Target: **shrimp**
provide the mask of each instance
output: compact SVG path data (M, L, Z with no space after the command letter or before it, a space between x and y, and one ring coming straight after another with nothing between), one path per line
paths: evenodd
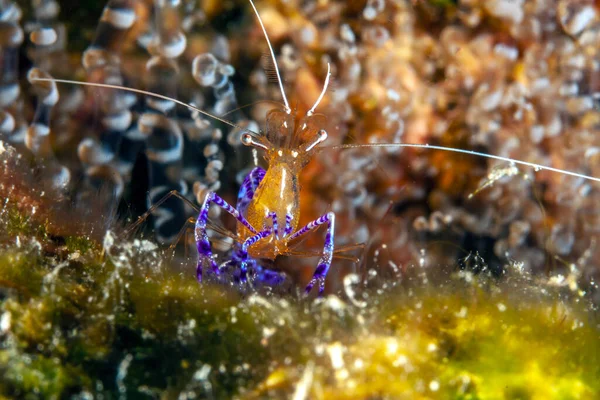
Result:
M178 100L146 91L114 85L41 78L33 79L125 90L171 101L216 120L243 131L241 140L244 145L263 152L268 168L255 167L245 178L239 191L235 207L227 202L215 192L208 192L198 210L198 215L194 222L196 247L199 255L196 267L196 279L201 282L206 271L218 276L232 266L236 268L236 279L243 283L258 281L275 283L281 278L277 273L262 269L257 262L257 258L274 260L281 255L294 255L293 244L295 240L316 230L323 225L326 229L323 248L316 268L304 291L308 295L316 285L320 296L324 293L326 279L335 251L335 213L330 211L303 226L299 226L300 208L300 193L299 178L303 169L315 154L328 147L319 146L327 140L328 134L324 127L323 116L315 113L327 90L331 76L331 69L329 63L322 90L312 107L298 119L290 106L285 92L273 49L261 17L252 0L249 0L263 32L270 52L283 102L283 108L270 111L267 116L265 134L244 129L226 120ZM239 245L233 252L230 260L221 265L216 262L208 235L209 223L208 219L209 209L213 204L221 208L237 220L237 231L234 238ZM431 149L473 155L568 175L599 182L600 178L561 169L469 150L422 144L398 143L378 143L374 144L346 144L329 147L340 149L367 147L408 148ZM160 203L173 195L190 202L176 192L170 192ZM150 209L140 220L150 215Z

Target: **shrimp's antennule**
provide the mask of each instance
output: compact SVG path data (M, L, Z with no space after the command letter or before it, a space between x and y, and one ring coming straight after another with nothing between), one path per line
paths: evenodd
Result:
M283 99L285 107L285 112L290 115L291 109L288 102L284 89L276 58L268 35L265 27L259 13L252 0L249 1L256 15L263 32L268 45L271 56L273 61L276 74L278 82Z
M313 115L316 108L319 104L323 98L325 94L330 81L331 71L330 63L327 63L327 73L322 91L319 96L317 100L313 106L307 113L306 115L310 117L311 116Z
M183 106L187 108L237 129L251 133L258 136L259 134L246 128L243 128L231 122L205 111L179 100L170 97L155 93L139 89L131 88L118 85L106 84L61 79L39 78L34 78L30 81L51 81L61 83L80 85L87 86L122 90L145 95L167 100Z
M536 170L546 170L597 182L600 182L600 178L566 170L520 160L470 150L447 147L434 145L424 144L394 143L373 143L369 144L346 144L327 147L322 147L319 149L326 149L324 148L335 149L370 148L392 148L396 147L398 148L405 147L410 148L429 149L445 151L473 155L496 160L502 161L534 168Z
M260 140L255 140L251 133L244 133L241 137L242 144L246 146L250 146L254 147L261 148L268 151L269 147L261 142Z

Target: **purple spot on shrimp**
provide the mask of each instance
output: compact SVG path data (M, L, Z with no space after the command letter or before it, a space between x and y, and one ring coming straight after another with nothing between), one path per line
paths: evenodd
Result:
M324 276L327 272L328 267L327 264L319 264L316 269L314 275L316 277Z

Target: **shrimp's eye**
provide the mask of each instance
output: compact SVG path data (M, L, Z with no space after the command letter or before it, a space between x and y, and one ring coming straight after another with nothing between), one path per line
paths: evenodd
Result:
M244 133L241 137L241 142L246 146L251 146L253 145L253 141L252 136L248 133Z

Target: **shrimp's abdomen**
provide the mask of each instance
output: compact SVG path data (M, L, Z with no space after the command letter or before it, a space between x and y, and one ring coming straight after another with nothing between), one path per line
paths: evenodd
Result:
M246 210L246 219L258 232L272 226L272 219L269 215L275 214L279 225L280 238L278 239L273 235L258 242L249 249L251 255L255 257L272 259L286 250L286 241L283 233L286 229L286 220L290 223L287 230L295 231L298 225L299 211L299 195L298 176L293 169L282 163L269 168L266 172L254 194ZM238 233L243 241L253 235L244 226L238 226Z

